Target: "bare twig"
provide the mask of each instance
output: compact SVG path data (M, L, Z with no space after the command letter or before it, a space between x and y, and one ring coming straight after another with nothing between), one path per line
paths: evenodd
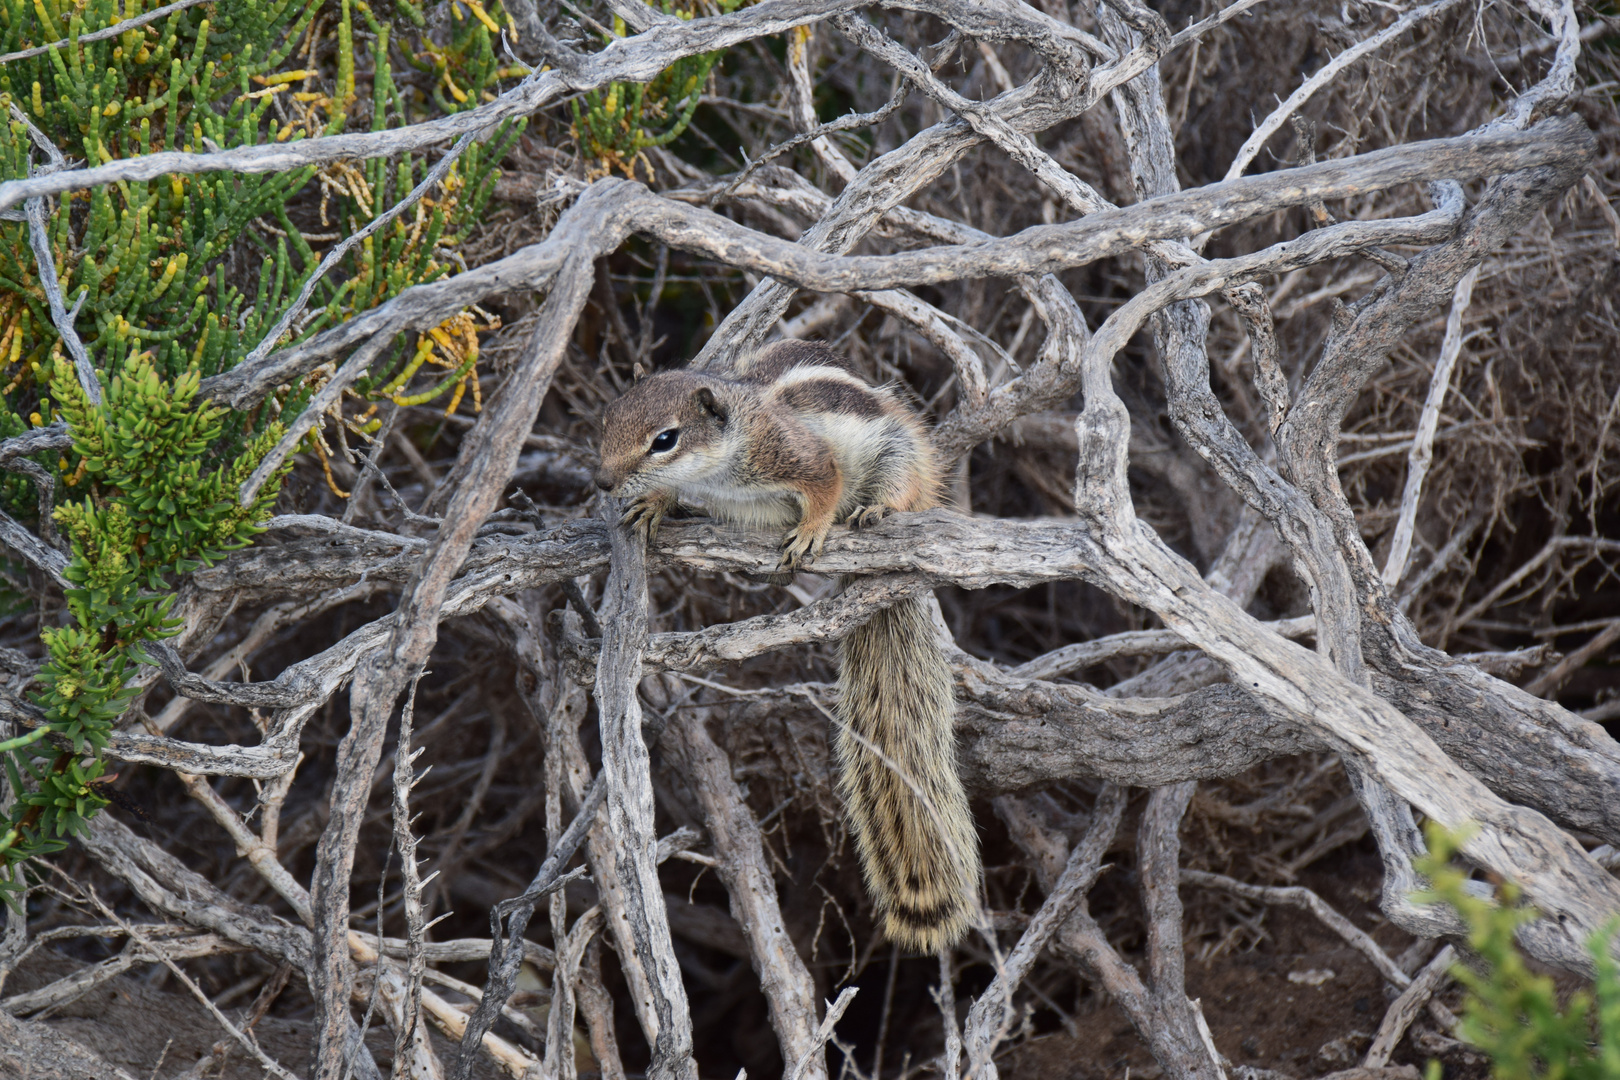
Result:
M524 955L523 942L528 923L538 901L560 889L580 872L564 875L562 871L588 833L607 797L607 787L599 774L586 795L574 820L563 834L523 894L497 904L491 911L491 948L489 954L489 977L477 1007L467 1022L462 1049L453 1075L461 1079L469 1075L475 1056L472 1048L491 1026L513 991Z
M0 64L42 55L54 49L62 48L76 43L80 45L116 38L128 31L139 28L201 3L206 0L177 0L172 3L155 8L98 30L83 34L74 39L63 39L46 44L0 55Z
M1550 670L1537 678L1525 687L1525 692L1536 695L1546 695L1556 690L1567 679L1594 657L1599 655L1620 639L1620 619L1613 620L1590 640L1568 655Z
M790 110L802 132L811 133L819 126L814 107L814 92L809 67L811 37L809 27L791 34L787 43L787 67L789 82L787 98ZM830 172L846 185L853 180L858 170L845 154L832 144L825 134L811 136L809 142L816 156Z
M941 1072L945 1080L958 1080L962 1047L961 1029L957 1019L953 969L950 950L944 949L939 954L939 986L930 990L940 1013L944 1029L944 1049L941 1062Z
M1418 505L1432 458L1434 437L1452 373L1463 346L1463 323L1480 269L1476 266L1457 283L1448 315L1444 339L1408 458L1407 475L1398 520L1382 575L1385 585L1392 589L1398 585L1406 570L1409 558Z
M376 976L375 992L387 1023L395 1031L395 1057L391 1075L395 1077L408 1076L413 1080L443 1080L444 1072L425 1026L421 1023L422 989L419 982L413 983L411 974L402 975L390 965L380 964Z
M384 981L379 971L378 991L398 1014L390 1020L395 1033L395 1056L391 1074L396 1080L410 1073L415 1080L412 1061L432 1059L433 1052L419 1027L423 975L427 964L424 953L425 929L421 895L425 883L421 878L416 855L418 841L412 829L409 797L418 780L413 764L423 750L410 748L416 695L421 676L412 682L410 692L401 714L395 757L392 806L394 841L401 862L401 898L406 927L406 971L403 981Z
M53 324L72 358L78 379L91 404L99 406L102 401L101 387L91 359L76 330L74 322L88 291L82 291L71 312L66 308L57 274L56 262L46 224L47 219L45 197L33 197L25 203L30 245L35 257L38 280L47 300ZM50 140L34 125L14 102L8 107L14 121L24 125L31 139L48 156L49 164L33 172L35 177L46 177L67 169L66 159Z
M13 1015L21 1017L76 1000L100 985L140 965L162 962L163 955L172 960L199 958L240 949L214 934L201 934L175 939L175 927L159 924L134 929L143 936L140 941L134 938L115 956L84 968L32 990L4 999L4 1009ZM150 942L157 937L165 938L160 955L144 947L142 941Z
M900 86L883 107L868 113L851 113L829 122L818 124L772 147L748 163L746 167L722 189L709 198L709 207L715 208L730 200L739 188L750 179L757 170L775 158L803 144L824 140L825 136L838 132L880 125L906 101L907 91Z
M1451 968L1456 960L1454 946L1446 945L1410 983L1398 998L1390 1005L1362 1064L1362 1068L1380 1068L1386 1065L1409 1025L1449 977Z
M456 161L482 130L469 130L437 161L415 188L381 214L331 248L303 283L298 294L273 326L244 358L244 362L260 360L272 350L301 314L321 279L354 248L413 205L444 179Z
M1311 890L1302 886L1280 887L1260 886L1246 883L1221 875L1200 871L1181 869L1180 880L1186 884L1218 889L1257 902L1290 906L1308 911L1370 961L1384 979L1400 989L1408 986L1411 980L1371 937L1330 906Z
M21 556L33 567L45 573L59 586L65 589L72 586L62 574L68 564L68 557L49 545L10 516L0 510L0 542Z
M1587 548L1593 552L1620 552L1620 541L1597 537L1575 536L1554 536L1547 541L1537 553L1511 573L1504 577L1483 596L1473 603L1453 620L1456 626L1466 625L1493 607L1499 600L1562 552L1571 549Z
M813 1059L831 1038L836 1025L858 992L859 987L849 986L844 988L836 1000L828 1005L824 1018L812 1036L812 1043L796 1061L792 1070L786 1075L785 1080L804 1080L813 1068Z
M575 990L580 1010L586 1020L593 1055L599 1066L603 1080L627 1080L617 1043L613 1013L613 1001L602 981L601 966L601 935L591 940L580 968Z
M641 542L619 527L611 530L613 556L600 613L605 632L596 685L603 752L602 775L607 793L605 829L611 840L621 886L624 891L631 940L618 942L621 952L633 951L645 972L651 996L651 1017L656 1027L646 1032L653 1054L648 1074L680 1080L695 1080L698 1071L692 1056L692 1024L685 989L673 948L655 860L654 804L648 750L642 735L641 710L636 690L641 674L641 653L648 621L645 550ZM610 502L606 512L617 516L618 508Z
M1147 916L1148 965L1151 997L1166 1039L1175 1041L1191 1075L1225 1078L1222 1059L1214 1048L1198 1002L1188 999L1185 984L1185 948L1182 924L1183 909L1179 895L1180 823L1197 785L1190 782L1151 791L1138 831L1138 852L1142 902Z
M558 943L558 965L554 974L552 999L549 1007L545 1065L548 1075L556 1076L560 1080L572 1080L576 1076L574 1042L574 986L584 954L602 926L602 909L598 906L588 910L577 919L573 927Z
M117 925L168 969L204 1007L221 1027L254 1058L265 1071L285 1080L299 1080L295 1075L266 1054L259 1046L226 1017L213 1002L162 947L155 944L140 930L126 923L111 909L102 902L94 889L86 889L86 895L102 916Z
M1098 665L1116 657L1167 655L1187 648L1188 643L1170 630L1126 631L1087 642L1067 645L1013 668L1007 673L1010 678L1054 679ZM1294 619L1280 620L1268 625L1283 637L1294 640L1314 633L1314 617L1304 616Z
M1241 176L1266 143L1306 101L1333 81L1345 68L1394 40L1422 21L1436 16L1456 5L1460 0L1436 0L1430 3L1407 11L1384 30L1343 51L1316 71L1266 118L1260 124L1240 148L1226 174L1227 180Z
M1254 7L1264 0L1237 0L1222 9L1174 34L1171 38L1169 48L1173 50L1202 36L1206 33Z
M796 1062L794 1074L804 1080L827 1076L825 1062L814 1057L832 1030L818 1031L815 1024L815 984L787 931L757 821L732 775L731 762L706 731L702 712L689 712L671 722L668 737L677 744L720 860L719 873L730 898L733 916L748 938L753 960L785 1060Z
M1126 804L1125 790L1109 784L1099 796L1084 839L1072 849L1063 872L1013 950L999 966L991 985L977 998L967 1017L965 1039L970 1073L978 1080L995 1080L998 1074L993 1056L1010 1017L1014 992L1053 935L1059 930L1103 870L1101 861L1114 837Z

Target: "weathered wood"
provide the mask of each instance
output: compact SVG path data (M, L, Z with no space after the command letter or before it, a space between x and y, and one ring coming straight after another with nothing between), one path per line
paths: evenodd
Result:
M732 774L730 761L704 727L704 711L688 711L672 721L664 739L676 747L690 785L701 804L719 863L717 871L729 895L732 915L748 940L751 959L769 1006L770 1017L786 1062L803 1062L798 1074L806 1080L820 1080L828 1075L824 1053L818 1053L815 984L784 925L772 871L766 857L759 826Z
M691 1016L678 962L673 949L656 863L655 809L648 750L642 734L642 712L637 693L642 674L641 653L648 626L646 558L642 542L616 526L610 530L612 559L599 614L605 635L595 684L607 797L604 841L610 845L624 895L629 940L619 940L620 951L633 951L646 974L650 999L640 1011L652 1054L647 1076L661 1080L697 1080L697 1066L693 1059ZM618 508L610 502L607 511L616 518Z

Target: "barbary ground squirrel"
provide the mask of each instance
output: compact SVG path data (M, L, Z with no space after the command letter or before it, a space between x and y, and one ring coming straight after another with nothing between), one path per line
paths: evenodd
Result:
M939 506L940 468L920 418L889 389L867 386L846 359L821 344L790 340L775 343L740 362L724 376L676 370L643 377L605 410L598 486L630 502L622 520L649 538L678 499L699 504L717 519L750 527L786 529L781 566L790 570L819 553L834 521L859 527L877 522L888 511L913 511ZM907 599L879 612L840 642L840 690L834 746L839 764L839 784L865 877L891 941L929 953L960 938L976 911L980 869L976 834L955 759L953 681L923 599Z

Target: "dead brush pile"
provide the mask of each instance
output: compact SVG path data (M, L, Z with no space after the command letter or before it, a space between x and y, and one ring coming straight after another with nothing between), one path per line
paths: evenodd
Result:
M782 4L805 29L742 35L711 68L688 128L668 143L603 155L567 101L547 99L507 155L489 212L456 252L466 273L550 243L608 179L630 175L669 205L841 255L915 253L1082 219L1074 203L987 135L962 154L918 145L933 129L1018 99L1018 132L1085 189L1121 208L1160 194L1466 135L1524 104L1524 129L1573 113L1596 144L1464 267L1426 257L1452 238L1347 241L1352 249L1165 298L1111 357L1112 389L1129 414L1126 485L1136 516L1222 595L1304 648L1267 662L1348 701L1324 671L1406 715L1484 793L1609 859L1620 838L1620 679L1620 21L1604 7L1267 1L1171 43L1145 72L1077 113L1050 93L1058 42L1098 76L1162 23L1172 35L1218 13L1218 5L927 5L863 13L955 99L873 58L810 0ZM1006 545L972 566L920 549L966 536L931 518L882 526L875 547L779 586L762 577L775 539L673 520L648 560L648 668L639 684L667 934L657 967L625 935L650 897L602 888L630 837L596 828L567 866L587 869L533 908L520 971L471 1075L957 1077L1289 1076L1444 1062L1448 1076L1486 1073L1450 1028L1461 992L1441 979L1426 1010L1385 1013L1456 928L1405 901L1413 822L1470 803L1438 775L1430 806L1386 757L1246 674L1170 605L1105 558L1037 574ZM381 438L323 462L301 452L264 538L182 585L180 659L213 682L261 684L324 655L320 698L289 706L211 698L158 678L130 710L165 740L248 749L294 732L281 771L127 754L89 839L47 859L0 952L0 1006L29 1048L63 1036L137 1076L256 1077L268 1068L220 1020L297 1075L463 1075L455 1038L490 988L490 911L525 890L604 768L600 678L612 648L604 499L591 482L600 413L636 376L777 334L832 342L873 380L898 382L951 440L953 510L983 528L1109 529L1097 471L1075 474L1097 390L1086 338L1177 268L1135 246L1086 263L797 292L787 306L746 308L781 261L698 251L636 225L625 241L565 254L543 287L489 286L476 301L502 324L480 347L480 423L436 405L392 405ZM985 925L942 958L901 955L878 932L829 771L835 644L814 620L847 575L927 573L957 651L960 756L983 846ZM1347 223L1419 219L1452 197L1430 182L1388 182L1224 224L1196 252L1221 264ZM590 9L510 4L523 61L538 61L541 24L560 55L596 54L603 28L657 15L633 0ZM683 666L669 637L799 611L809 620L793 646ZM543 391L509 477L477 472L478 440L538 373ZM903 207L830 244L814 228L884 190L865 169L888 155ZM1321 436L1322 373L1379 333L1366 314L1400 325L1371 360L1333 376L1350 398ZM14 695L37 660L44 603L4 623ZM1077 852L1105 866L1093 887L1049 912ZM489 519L446 541L474 488L501 497ZM1487 205L1502 170L1476 166L1457 190L1467 207ZM1163 359L1178 348L1206 358L1207 394ZM1338 573L1353 633L1323 632ZM868 121L770 152L811 127L855 112ZM858 987L830 1036L814 1034L827 1003ZM1071 297L1085 330L1065 329L1046 280ZM1251 147L1251 135L1303 84L1312 88ZM443 553L440 608L418 612ZM1522 846L1519 819L1475 813ZM1295 528L1285 488L1321 518ZM313 65L337 65L336 44L312 47ZM319 194L290 209L314 228ZM1553 965L1575 952L1526 941ZM578 319L552 308L572 289ZM402 710L413 758L399 758Z

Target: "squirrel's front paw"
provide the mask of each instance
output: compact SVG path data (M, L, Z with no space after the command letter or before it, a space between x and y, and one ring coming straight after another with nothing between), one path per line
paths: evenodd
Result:
M801 524L787 534L783 542L781 559L778 566L788 570L798 570L807 553L813 558L821 556L828 531L828 526L824 525L817 529Z
M650 543L656 535L660 523L673 504L668 496L661 493L650 493L636 498L625 511L621 517L621 523L646 543Z

